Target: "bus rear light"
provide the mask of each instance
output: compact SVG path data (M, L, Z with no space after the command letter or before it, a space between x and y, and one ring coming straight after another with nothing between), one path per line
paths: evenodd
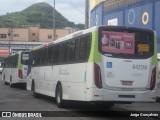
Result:
M22 78L22 70L20 69L18 69L18 77L21 78Z
M94 63L94 78L96 87L100 89L101 87L102 89L102 83L101 72L100 68L98 64Z
M150 90L153 90L155 88L156 82L156 66L152 71L152 73L150 85Z

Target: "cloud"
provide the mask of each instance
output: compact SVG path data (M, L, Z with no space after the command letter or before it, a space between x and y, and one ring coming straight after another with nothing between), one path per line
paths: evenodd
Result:
M72 22L79 23L84 23L84 0L55 0L56 2L56 10L57 10L65 17L70 21ZM53 6L53 0L1 0L0 9L1 7L0 14L1 15L3 15L7 13L8 12L16 12L21 11L26 8L36 3L42 2L46 2Z
M85 16L84 11L84 0L78 0L80 1L74 0L56 0L56 10L57 10L70 21L77 23L84 23L84 14Z
M77 23L84 23L84 11L82 7L72 6L72 4L69 4L65 3L67 4L62 3L58 3L56 6L56 10L57 10L69 20L74 22Z

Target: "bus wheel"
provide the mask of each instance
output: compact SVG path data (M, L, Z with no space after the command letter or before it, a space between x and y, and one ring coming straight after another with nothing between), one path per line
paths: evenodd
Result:
M33 81L32 83L32 93L35 98L38 98L38 93L35 92L35 85Z
M62 90L62 86L60 85L58 85L56 89L56 101L57 107L62 108L64 107L64 102L62 98L62 93L63 95Z
M3 76L4 85L7 85L7 82L5 80L5 73Z
M5 80L4 84L7 85L7 82Z
M11 88L13 88L12 77L10 75L10 84L9 84Z
M5 73L3 76L3 80L5 81Z

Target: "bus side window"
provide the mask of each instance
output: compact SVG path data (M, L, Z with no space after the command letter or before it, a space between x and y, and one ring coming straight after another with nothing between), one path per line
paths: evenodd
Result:
M85 56L86 48L86 37L81 37L80 40L79 53L79 59L81 62L85 60Z
M76 39L75 44L75 57L74 61L77 62L79 61L79 39Z
M62 64L65 63L69 62L68 61L68 47L69 49L68 45L69 47L69 42L65 43L63 43L61 49L61 59L60 60Z
M16 67L15 66L15 56L13 56L12 63L12 68Z
M88 61L90 53L91 45L91 35L87 35L89 36L86 36L86 49L85 60Z
M14 56L14 62L13 67L16 68L16 56Z
M41 60L42 59L40 59L42 54L40 50L38 50L37 58L36 62L37 60L37 66L40 66Z
M60 55L60 51L61 45L56 45L54 48L54 56L53 63L55 64L59 63Z
M41 58L41 63L39 64L44 65L46 64L47 51L47 48L45 48L41 50L41 56L40 60Z
M15 56L15 67L17 67L18 63L18 56Z
M48 65L51 65L53 62L53 52L54 46L50 46L48 49L47 62Z
M69 61L70 63L74 62L75 48L75 41L73 39L71 42L70 40L69 49Z

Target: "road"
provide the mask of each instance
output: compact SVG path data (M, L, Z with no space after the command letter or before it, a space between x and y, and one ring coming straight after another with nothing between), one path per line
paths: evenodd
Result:
M54 120L58 119L56 120L76 120L74 119L83 120L113 120L117 119L112 117L111 118L105 117L99 117L99 115L95 117L94 116L92 112L91 115L91 116L86 117L86 110L90 111L108 111L125 111L130 110L134 111L138 110L139 111L143 111L147 109L150 111L154 106L155 108L151 110L156 111L160 111L160 103L142 104L143 103L138 104L124 105L116 105L110 109L108 110L107 108L101 107L96 107L98 106L93 104L73 103L71 106L64 109L60 108L57 108L56 103L55 105L54 99L49 97L43 96L37 99L32 96L32 92L28 91L23 88L18 87L14 88L10 88L9 85L4 85L4 83L1 79L0 82L0 111L55 111L59 111L59 113L63 113L64 111L71 112L72 115L78 117L66 117L67 115L60 117L55 117L54 116ZM53 118L47 117L49 118L40 118L36 120L53 120ZM37 119L35 118L29 118L29 120L35 120ZM25 120L28 118L22 118L19 120ZM12 118L12 120L17 120L17 118ZM77 111L85 111L83 112L75 112ZM4 120L4 118L0 118L0 120ZM151 107L148 106L150 105ZM56 112L54 113L57 114ZM98 112L97 113L95 112L97 114Z

